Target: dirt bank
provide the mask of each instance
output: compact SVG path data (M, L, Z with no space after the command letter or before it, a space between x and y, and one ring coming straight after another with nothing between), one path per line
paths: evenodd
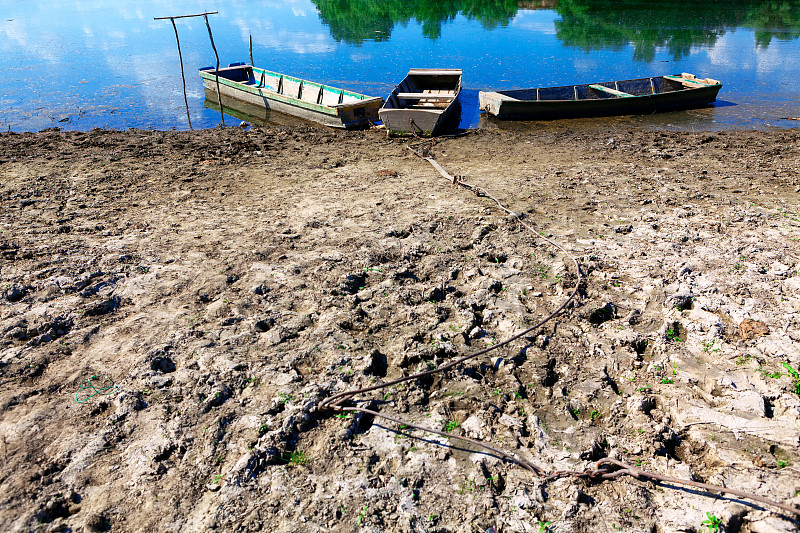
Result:
M577 279L570 260L482 198L452 185L407 149L408 141L387 139L380 131L341 133L314 128L274 128L188 132L48 132L0 135L0 454L0 529L7 531L495 531L499 532L702 531L717 518L729 532L796 531L797 525L767 506L624 477L597 483L567 478L544 484L527 471L452 439L400 430L390 421L317 412L318 402L335 392L390 380L500 342L546 315L565 301ZM513 344L440 375L362 396L362 405L426 426L484 440L523 457L545 470L587 471L600 457L612 456L649 471L731 487L800 507L800 275L800 131L673 133L628 130L576 131L555 127L536 133L491 130L436 142L430 152L445 169L489 191L537 230L559 242L580 261L586 280L573 303L558 318ZM80 388L91 375L100 394Z

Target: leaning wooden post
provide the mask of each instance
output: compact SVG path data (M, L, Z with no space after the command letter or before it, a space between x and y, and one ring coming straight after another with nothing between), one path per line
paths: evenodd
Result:
M220 111L223 125L224 127L224 116L222 110L221 96L219 98L219 83L218 79L219 63L219 59L213 42L213 38L207 16L210 14L217 14L217 11L197 14L173 16L161 17L154 17L154 20L170 20L174 28L178 49L183 85L184 98L186 106L190 129L193 129L191 122L189 111L184 70L180 45L177 28L175 23L175 19L180 18L189 18L203 16L205 20L211 39L212 47L214 50L217 62L217 91L219 99Z
M174 18L170 17L170 20L172 24L175 34L178 51L181 70L182 79L183 87L183 93L188 121L191 132L193 128L191 121L186 88L186 83L185 78L184 67L182 59L182 54L180 45L178 33L176 25Z
M204 14L203 16L207 27L212 47L214 51L216 59L216 66L215 77L219 108L220 106L220 111L222 126L225 127L224 115L223 111L223 107L221 99L221 94L219 80L219 71L220 65L219 56L216 48L214 42L212 33L208 19L208 16Z
M252 39L252 35L249 35L249 48L250 64L252 68L254 65L253 56Z

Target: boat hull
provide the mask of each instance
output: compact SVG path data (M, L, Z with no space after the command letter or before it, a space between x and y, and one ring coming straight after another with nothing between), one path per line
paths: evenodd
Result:
M245 65L237 65L220 70L218 79L213 68L200 70L204 88L211 96L216 96L218 85L220 95L272 111L282 113L336 128L349 129L361 128L379 120L378 111L383 103L383 99L360 94Z
M442 112L423 110L395 109L384 110L379 113L380 118L389 133L417 134L423 136L429 136L438 134L450 120L452 113L452 106Z
M389 134L411 134L423 136L431 136L440 133L451 121L459 108L457 100L460 93L462 71L458 69L411 69L405 79L395 87L379 111L379 117Z
M697 80L693 77L676 76L647 78L573 86L479 93L479 108L500 119L513 120L543 120L586 117L641 114L647 114L664 111L702 107L714 102L722 85L717 80ZM572 92L578 98L568 99L534 99L538 91L539 96L543 93L555 94ZM617 90L612 87L626 88L631 92Z

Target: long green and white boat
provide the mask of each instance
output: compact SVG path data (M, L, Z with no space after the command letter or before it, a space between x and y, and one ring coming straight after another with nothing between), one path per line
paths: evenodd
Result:
M218 92L223 96L243 101L263 108L298 117L336 128L350 129L364 127L379 120L378 111L383 104L383 97L373 97L263 69L242 63L234 63L225 68L206 67L198 70L206 91L216 96Z
M501 119L518 120L539 120L616 115L645 114L662 111L700 107L713 103L722 85L719 81L710 78L700 79L689 73L635 79L588 84L488 92L479 92L479 103L480 109Z

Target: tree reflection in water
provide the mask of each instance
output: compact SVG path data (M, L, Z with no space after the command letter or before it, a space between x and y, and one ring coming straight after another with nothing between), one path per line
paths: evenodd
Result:
M460 14L469 19L478 21L487 30L508 25L520 9L552 9L561 17L554 22L557 36L564 44L585 50L618 49L633 44L635 60L653 61L657 48L667 49L676 60L688 55L692 47L713 45L722 34L740 27L754 29L757 45L764 48L774 39L794 39L800 36L800 1L706 0L679 2L655 2L640 0L568 0L525 2L503 0L313 0L323 21L329 28L334 39L357 45L367 41L387 41L397 24L406 25L413 19L420 24L424 37L435 40L441 36L442 26Z

